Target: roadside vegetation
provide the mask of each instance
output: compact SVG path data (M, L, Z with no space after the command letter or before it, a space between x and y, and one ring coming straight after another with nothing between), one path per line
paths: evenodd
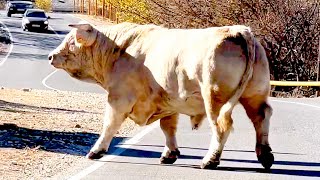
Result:
M35 4L37 8L42 9L47 12L51 11L52 7L52 0L35 0Z

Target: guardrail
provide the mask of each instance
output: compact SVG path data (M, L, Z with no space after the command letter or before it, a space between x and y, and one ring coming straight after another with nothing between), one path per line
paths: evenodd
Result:
M270 81L270 85L277 86L319 86L320 88L320 82L318 81ZM319 97L320 93L320 92L318 89L315 93L315 97Z
M320 86L320 81L270 81L270 84L276 86Z

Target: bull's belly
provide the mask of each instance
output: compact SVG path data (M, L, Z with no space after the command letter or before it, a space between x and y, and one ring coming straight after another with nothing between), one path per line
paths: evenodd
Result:
M155 121L168 116L175 114L176 112L168 110L160 110L159 108L159 110L151 114L147 117L142 115L136 114L131 114L127 117L132 120L137 124L140 126L148 125L154 122Z
M129 114L128 118L132 120L137 124L141 126L147 125L152 123L155 121L160 119L177 113L193 116L201 114L205 114L205 110L203 102L203 99L199 97L188 97L190 98L182 99L171 99L171 100L168 104L168 106L158 106L156 111L151 112L147 113L141 111Z

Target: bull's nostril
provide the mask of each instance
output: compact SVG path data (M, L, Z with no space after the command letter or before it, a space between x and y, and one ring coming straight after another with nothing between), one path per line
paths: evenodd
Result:
M52 55L49 55L48 58L50 61L54 58L53 57Z

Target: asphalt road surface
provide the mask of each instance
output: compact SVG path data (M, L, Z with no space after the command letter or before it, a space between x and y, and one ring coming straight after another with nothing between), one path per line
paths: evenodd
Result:
M213 179L260 179L320 179L320 130L319 132L320 103L319 99L281 99L271 98L271 104L274 109L274 113L272 117L269 137L275 158L275 162L270 172L265 172L257 159L254 151L255 147L255 132L253 126L240 105L236 106L233 114L234 122L234 131L230 136L226 144L221 163L217 170L204 170L199 168L202 158L207 152L210 140L210 129L207 122L197 131L192 131L189 119L185 116L180 116L177 138L182 156L172 165L159 165L159 160L165 140L164 136L157 123L148 127L141 133L128 140L128 142L124 141L112 147L109 154L77 174L73 175L70 179L108 179L112 180L121 179L125 180L130 179L184 179L192 180Z
M201 160L207 151L211 135L209 126L206 121L198 131L191 131L190 120L185 116L180 117L177 137L182 156L172 165L159 165L159 160L165 140L157 122L147 127L135 136L125 139L121 142L111 147L110 152L98 161L92 161L92 165L66 178L75 179L146 179L231 179L320 179L320 99L279 99L271 98L271 103L274 109L274 113L271 120L270 135L270 142L275 158L275 162L270 172L264 172L262 167L256 158L254 150L255 144L255 133L252 125L241 106L237 106L233 114L234 122L234 131L229 138L222 156L221 164L217 170L203 170L199 168ZM80 82L71 78L62 71L57 71L48 64L47 54L60 43L64 35L70 30L66 24L77 22L80 20L66 14L51 14L52 19L50 19L51 33L23 32L20 27L21 18L17 17L8 18L4 16L4 12L0 12L0 21L8 27L13 37L13 47L7 59L2 58L0 62L0 86L14 88L58 89L59 90L101 92L103 91L96 86Z
M70 30L68 24L80 22L80 19L79 19L67 14L49 14L51 18L49 22L50 27L48 32L24 32L21 28L21 15L14 15L11 17L6 17L5 12L0 10L0 20L9 30L12 36L13 42L12 51L10 51L8 57L0 56L0 87L17 88L52 89L53 90L79 91L96 92L103 92L102 88L95 85L86 83L70 78L68 74L61 70L57 70L50 65L47 57L50 52L59 45L64 37Z

